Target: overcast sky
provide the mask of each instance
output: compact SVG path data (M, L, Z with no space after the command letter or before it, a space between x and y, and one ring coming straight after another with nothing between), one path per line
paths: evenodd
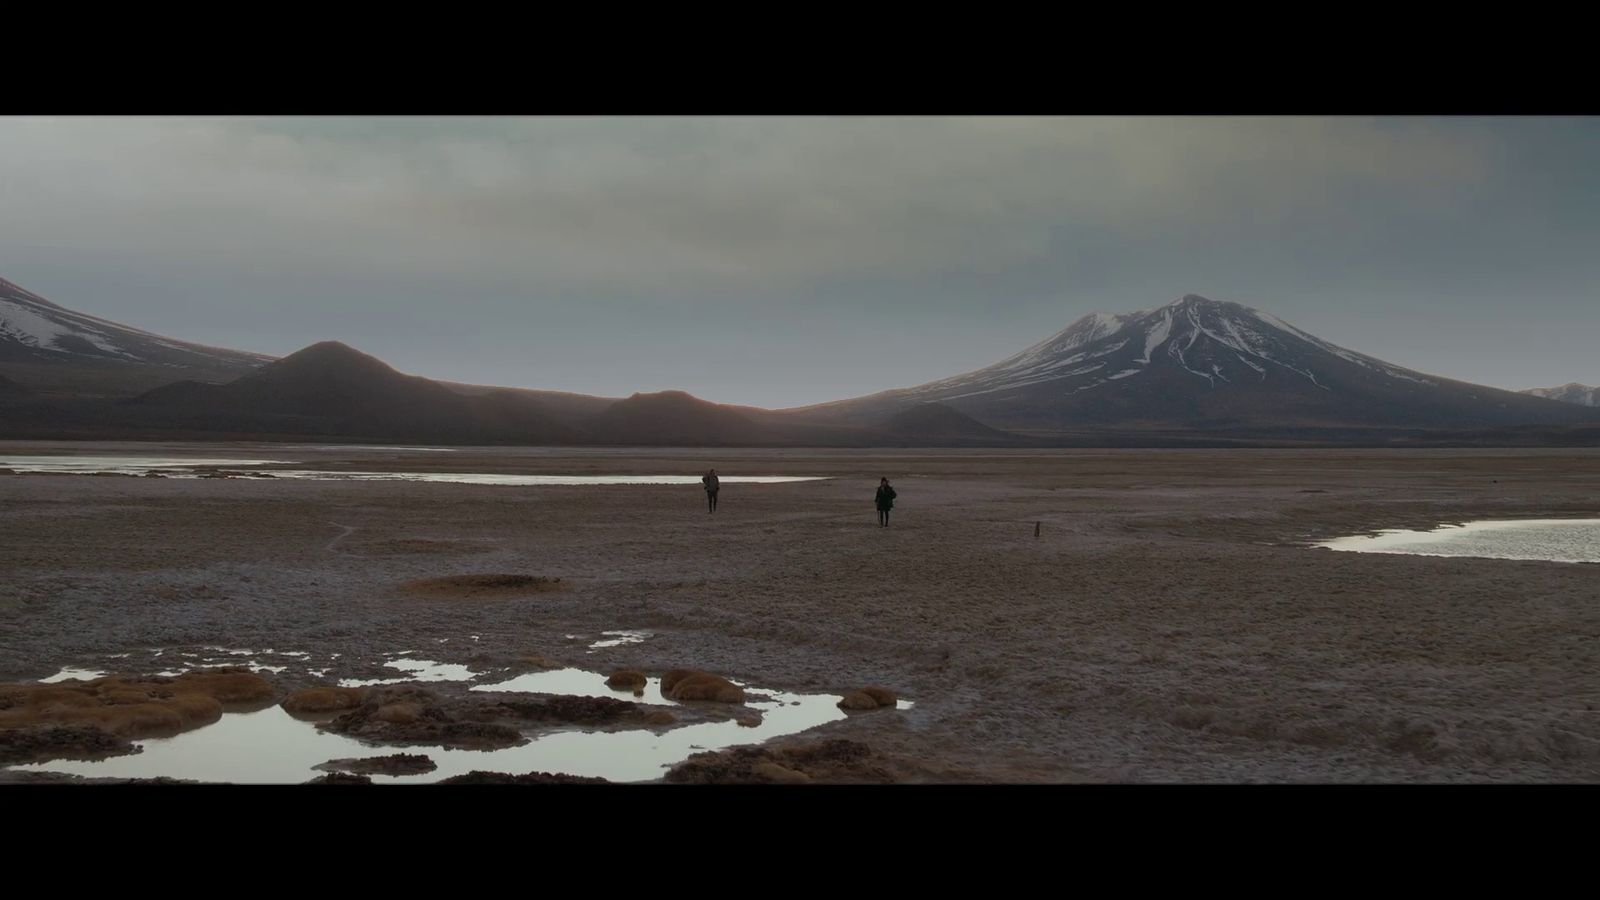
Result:
M343 340L408 372L451 380L611 395L675 388L718 401L777 407L807 404L916 384L995 363L1092 311L1131 312L1194 293L1262 308L1330 341L1421 371L1513 389L1600 378L1600 119L996 118L160 119L156 118L0 118L0 274L62 305L186 340L281 355L322 339Z

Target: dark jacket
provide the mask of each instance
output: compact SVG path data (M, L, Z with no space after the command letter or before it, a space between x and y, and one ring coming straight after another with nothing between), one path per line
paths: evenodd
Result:
M711 475L703 476L702 480L705 490L709 493L714 493L718 491L719 487L719 480L717 476Z
M880 485L876 491L875 502L877 509L882 510L887 510L892 509L896 493L892 487L885 485Z

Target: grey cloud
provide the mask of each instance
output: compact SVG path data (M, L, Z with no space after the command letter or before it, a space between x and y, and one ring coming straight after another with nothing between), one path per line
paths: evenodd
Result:
M921 273L966 265L1006 265L1047 251L1049 223L1072 215L1097 219L1124 233L1202 223L1221 229L1241 220L1270 224L1334 199L1351 184L1371 183L1420 195L1482 176L1485 162L1470 141L1364 121L1009 119L905 120L509 120L472 129L371 128L366 134L247 121L29 120L11 123L0 164L11 176L10 207L32 209L33 228L50 225L126 246L134 220L184 229L196 250L270 241L285 255L321 263L330 238L353 264L535 271L541 279L638 287L665 276L696 280L695 289L746 288L751 282L869 272Z
M1397 361L1462 377L1510 379L1521 369L1453 363L1434 347L1423 360L1407 357L1403 335L1376 335L1382 304L1461 289L1453 303L1478 307L1494 299L1471 294L1494 276L1581 318L1568 286L1592 285L1593 266L1579 250L1594 203L1573 205L1539 181L1529 148L1578 138L1495 120L1000 118L518 119L15 119L0 121L0 243L9 248L8 278L39 272L116 318L182 335L282 353L334 327L407 368L436 375L614 393L653 385L684 387L722 400L774 404L831 399L983 365L1092 309L1149 306L1192 290L1257 304L1365 350L1387 343ZM1503 226L1508 219L1559 206L1565 219L1545 223L1540 241ZM701 343L709 359L662 348ZM207 334L186 333L201 308ZM131 287L113 296L114 271Z

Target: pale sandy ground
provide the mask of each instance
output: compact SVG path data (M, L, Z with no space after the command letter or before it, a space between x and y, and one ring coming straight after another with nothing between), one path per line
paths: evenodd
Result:
M1017 453L946 451L476 451L454 455L347 450L325 455L356 468L453 468L572 474L600 472L839 475L835 481L723 487L719 513L708 516L699 487L529 487L0 475L0 681L41 678L66 665L153 647L215 645L344 654L330 676L374 674L379 652L418 648L446 663L540 654L591 668L696 666L771 688L820 693L880 683L917 702L912 711L863 714L800 737L853 737L901 760L911 781L1600 781L1600 566L1339 553L1301 548L1305 540L1382 527L1416 527L1474 518L1600 515L1600 451L1080 451ZM570 579L572 589L523 599L449 603L401 596L394 586L410 578L469 572L519 572ZM651 640L589 654L565 634L648 629ZM892 477L900 493L892 529L877 529L870 500L879 474ZM189 448L201 456L259 455L260 446ZM311 680L294 668L276 678L290 688ZM24 454L47 445L7 444L0 451ZM306 450L267 453L307 460Z

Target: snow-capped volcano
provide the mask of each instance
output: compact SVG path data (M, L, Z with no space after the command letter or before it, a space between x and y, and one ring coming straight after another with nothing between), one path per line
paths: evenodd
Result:
M1574 382L1557 387L1527 389L1520 393L1591 407L1600 407L1600 386L1592 386Z
M263 355L201 346L176 340L67 309L49 301L5 279L0 279L0 359L79 357L180 367L243 364L253 366L271 360Z
M1576 418L1560 407L1506 391L1426 375L1325 341L1263 311L1191 294L1160 307L1123 314L1094 313L1077 320L1061 332L993 366L916 387L809 409L805 412L846 420L915 402L943 402L995 428L1053 429L1112 424L1164 427L1471 427L1567 421Z
M126 395L181 379L224 381L249 373L272 358L259 354L204 346L177 340L64 308L10 281L0 278L0 373L22 384L59 395Z
M1051 382L1067 393L1086 391L1155 370L1174 368L1203 381L1208 388L1264 382L1271 378L1298 379L1325 390L1312 367L1317 353L1325 353L1374 372L1422 384L1435 384L1434 379L1328 343L1268 314L1238 304L1188 295L1162 307L1119 315L1091 313L1049 339L989 368L911 389L908 393L933 395L930 399L948 400Z

